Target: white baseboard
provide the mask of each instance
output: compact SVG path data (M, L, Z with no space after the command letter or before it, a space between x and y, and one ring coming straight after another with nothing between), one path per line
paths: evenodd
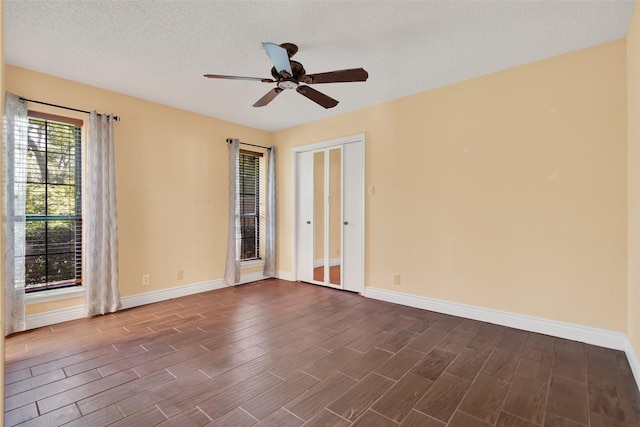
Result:
M222 279L214 280L191 284L122 297L121 301L123 309L130 308L171 299L209 291L226 287ZM27 330L69 321L79 319L84 317L84 305L70 307L42 313L31 314L26 316L26 328ZM265 279L266 277L260 272L242 274L238 284L242 284Z
M603 347L624 351L631 366L637 384L640 389L640 362L635 353L628 335L624 333L525 315L436 299L376 288L366 287L364 293L365 297L437 312L486 322L576 341Z
M625 350L624 350L626 355L635 379L638 387L640 390L640 359L635 352L633 345L630 339L627 336L627 346Z
M276 277L283 280L292 281L297 281L293 272L277 270Z
M262 271L259 272L257 272L245 274L242 275L238 284L243 284L257 281L262 280L268 279L270 277L264 276Z
M55 324L78 319L84 317L84 305L80 305L47 312L27 315L25 320L27 330Z
M197 283L165 289L147 292L129 296L121 297L122 308L125 309L176 298L226 287L221 279Z

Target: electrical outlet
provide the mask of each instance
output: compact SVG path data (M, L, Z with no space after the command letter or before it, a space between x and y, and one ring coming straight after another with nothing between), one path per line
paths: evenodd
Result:
M145 286L149 286L150 284L150 274L143 274L142 277L142 285Z
M176 275L176 279L179 280L183 280L183 270L178 270Z
M394 285L400 285L400 276L401 275L398 274L394 275Z

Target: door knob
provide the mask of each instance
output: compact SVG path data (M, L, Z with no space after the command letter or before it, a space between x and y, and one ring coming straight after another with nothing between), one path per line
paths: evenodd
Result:
M344 225L348 225L348 221L344 221L343 225L344 223Z
M308 221L305 223L310 224L311 224L311 221Z

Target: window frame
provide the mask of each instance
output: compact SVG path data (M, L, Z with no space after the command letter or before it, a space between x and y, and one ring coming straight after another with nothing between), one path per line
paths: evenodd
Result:
M83 295L84 289L82 284L83 274L83 244L82 240L83 212L83 198L84 194L83 183L84 129L84 121L76 118L45 113L38 111L28 110L27 118L30 124L32 119L72 126L79 128L74 132L75 142L75 162L74 173L75 181L74 185L75 213L68 215L50 215L29 214L25 213L25 222L44 222L60 220L74 221L74 228L75 278L36 284L36 287L27 288L25 283L25 295L29 304L38 303L74 297ZM44 185L46 189L49 185L48 178L49 172L47 168ZM50 256L47 241L46 257ZM47 143L45 156L48 155L49 148ZM49 200L44 200L46 206Z
M239 260L244 267L247 267L264 263L262 251L263 231L263 212L262 212L264 192L264 163L263 161L264 153L252 150L240 149L236 160L237 166L237 195L236 202L239 208L239 222L240 222L238 247ZM253 188L254 193L247 196L254 196L254 210L250 213L243 212L245 204L243 198L245 186L244 177L249 173L243 175L245 162L242 161L242 156L250 156L256 158L255 171L255 176ZM255 241L253 249L254 257L243 258L243 244L247 239L243 233L243 229L242 220L248 218L254 218L254 233Z

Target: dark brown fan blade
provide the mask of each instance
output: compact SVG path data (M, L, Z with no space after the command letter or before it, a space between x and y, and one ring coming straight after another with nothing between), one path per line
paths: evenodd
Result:
M369 73L362 68L355 68L357 69L336 70L336 71L314 74L304 76L304 82L308 84L328 83L353 82L366 81Z
M276 87L270 91L261 98L254 104L253 103L253 107L260 107L265 106L271 102L279 93L283 91L283 89Z
M327 109L334 107L338 104L338 101L312 88L308 86L300 86L295 90L299 93Z
M259 81L267 83L271 83L275 82L274 80L266 78L249 77L235 76L220 75L210 74L205 74L204 77L211 78L223 79L240 80Z

